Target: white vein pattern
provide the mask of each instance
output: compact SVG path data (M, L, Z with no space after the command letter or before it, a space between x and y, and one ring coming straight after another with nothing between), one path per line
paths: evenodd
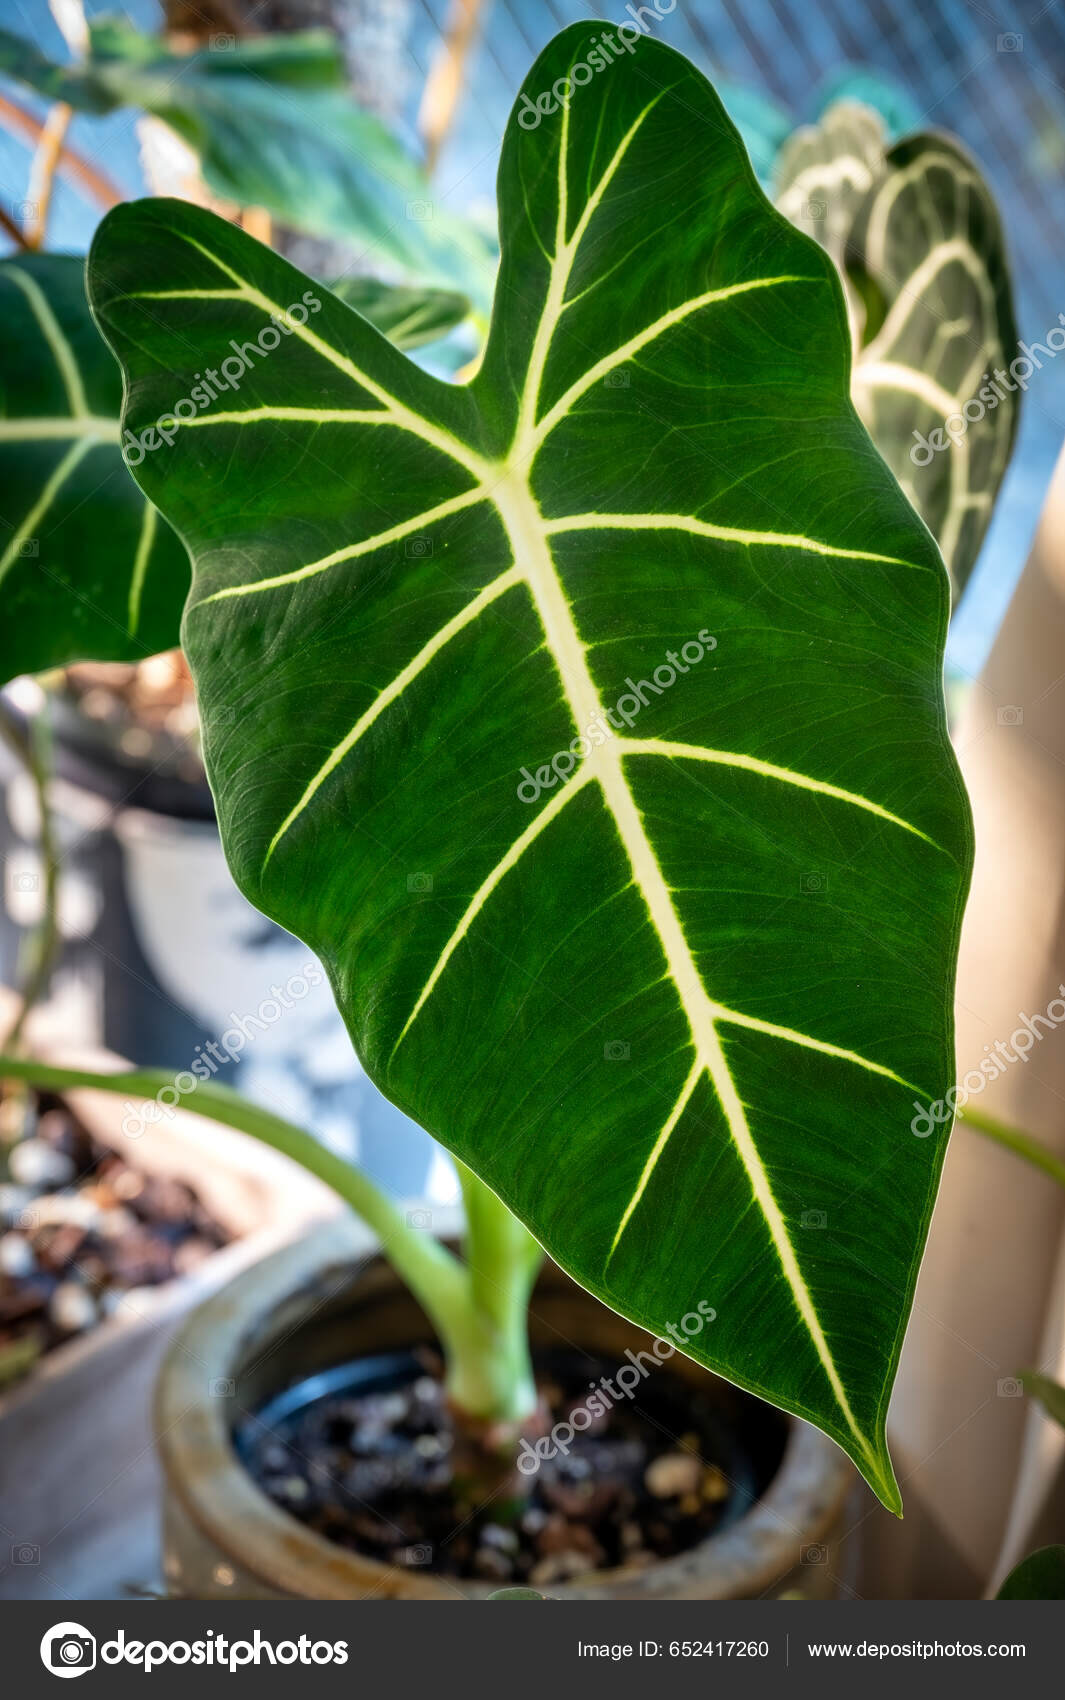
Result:
M788 274L744 281L682 303L598 361L549 408L541 412L540 395L552 338L566 310L569 278L579 245L646 116L646 110L626 134L568 235L567 186L568 110L564 108L559 152L557 229L543 313L535 333L513 441L503 460L487 460L460 439L394 398L366 372L306 325L292 331L378 404L374 410L257 409L215 417L215 422L239 427L278 417L297 423L387 423L415 434L470 474L474 487L397 526L289 572L220 590L204 601L246 596L297 585L411 532L441 522L478 501L491 502L504 524L514 565L478 593L410 659L323 762L273 836L263 863L264 874L279 846L326 782L383 713L448 645L510 590L522 587L537 612L574 725L603 713L582 638L551 553L551 537L578 530L680 527L699 537L748 546L804 551L874 565L915 566L896 557L845 548L808 536L715 526L687 515L581 514L545 519L528 482L530 469L555 426L603 375L697 312L714 310L743 293L809 281ZM716 763L825 796L933 844L920 829L867 797L745 754L659 740L617 737L592 752L569 783L540 811L478 887L427 977L392 1051L394 1059L486 905L532 844L592 785L597 787L621 842L689 1029L693 1059L683 1090L649 1152L641 1177L619 1221L607 1263L613 1257L701 1077L709 1078L794 1301L840 1411L860 1451L875 1466L875 1451L857 1422L725 1056L718 1028L733 1026L828 1055L913 1091L921 1090L871 1058L715 1002L708 992L624 769L627 759L648 756ZM155 292L173 298L238 298L272 316L282 309L201 243L184 237L231 280L232 290Z

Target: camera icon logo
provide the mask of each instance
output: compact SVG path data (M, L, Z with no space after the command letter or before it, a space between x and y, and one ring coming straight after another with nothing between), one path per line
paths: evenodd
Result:
M606 388L629 388L631 382L629 370L622 368L615 368L607 373L603 381Z
M47 1669L57 1676L65 1679L79 1676L96 1667L96 1639L84 1626L74 1622L62 1622L52 1627L43 1637L40 1648L42 1661Z
M603 1056L606 1061L626 1061L630 1060L631 1048L628 1042L614 1040L606 1042L603 1048Z

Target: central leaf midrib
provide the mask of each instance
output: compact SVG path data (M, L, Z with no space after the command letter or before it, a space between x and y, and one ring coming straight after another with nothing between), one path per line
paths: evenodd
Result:
M774 1244L795 1303L841 1411L863 1451L871 1456L869 1445L854 1416L754 1140L717 1031L714 1009L691 951L667 883L624 774L621 750L608 741L585 758L600 786L665 957L667 968L688 1023L697 1059L708 1074L722 1108L733 1141ZM582 641L550 549L545 523L524 473L511 465L490 492L506 529L515 562L520 563L556 665L572 720L577 726L604 714Z

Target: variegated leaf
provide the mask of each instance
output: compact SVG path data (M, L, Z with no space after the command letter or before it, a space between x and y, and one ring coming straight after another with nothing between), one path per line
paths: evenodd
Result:
M853 413L843 300L831 261L771 208L711 87L683 58L648 38L618 61L603 56L597 25L574 25L533 66L504 142L499 184L502 266L484 364L466 387L431 379L332 300L258 368L237 404L208 409L136 473L190 544L195 578L183 629L204 718L208 764L230 865L246 894L320 953L361 1057L377 1083L482 1177L584 1286L726 1376L818 1424L847 1450L890 1506L900 1504L883 1435L886 1409L943 1156L944 1136L913 1137L914 1106L944 1094L953 1075L952 977L971 852L968 813L945 728L940 672L950 596L940 558ZM142 430L174 387L301 294L306 279L240 231L180 202L143 202L108 215L90 263L94 308L127 373L128 427Z

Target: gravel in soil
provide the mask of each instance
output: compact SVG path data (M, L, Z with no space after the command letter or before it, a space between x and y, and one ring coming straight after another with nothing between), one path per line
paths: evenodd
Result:
M0 1144L0 1386L25 1374L42 1355L111 1316L131 1290L154 1287L188 1272L231 1238L207 1212L191 1189L175 1179L147 1174L92 1136L61 1099L44 1094L29 1098L29 1115L24 1114L25 1099L5 1099L2 1110L18 1109L16 1126L9 1115Z
M378 1386L331 1393L279 1416L284 1399L239 1427L236 1449L267 1495L298 1520L336 1544L386 1563L472 1578L501 1586L522 1583L544 1588L596 1570L650 1565L688 1549L745 1510L759 1489L754 1472L723 1422L719 1406L662 1368L629 1399L622 1397L575 1434L567 1453L547 1459L524 1482L525 1498L500 1495L487 1507L468 1502L453 1473L454 1434L435 1356L421 1351L410 1358L407 1376L378 1377ZM538 1380L553 1424L567 1422L601 1378L616 1376L619 1364L557 1351L538 1359Z

